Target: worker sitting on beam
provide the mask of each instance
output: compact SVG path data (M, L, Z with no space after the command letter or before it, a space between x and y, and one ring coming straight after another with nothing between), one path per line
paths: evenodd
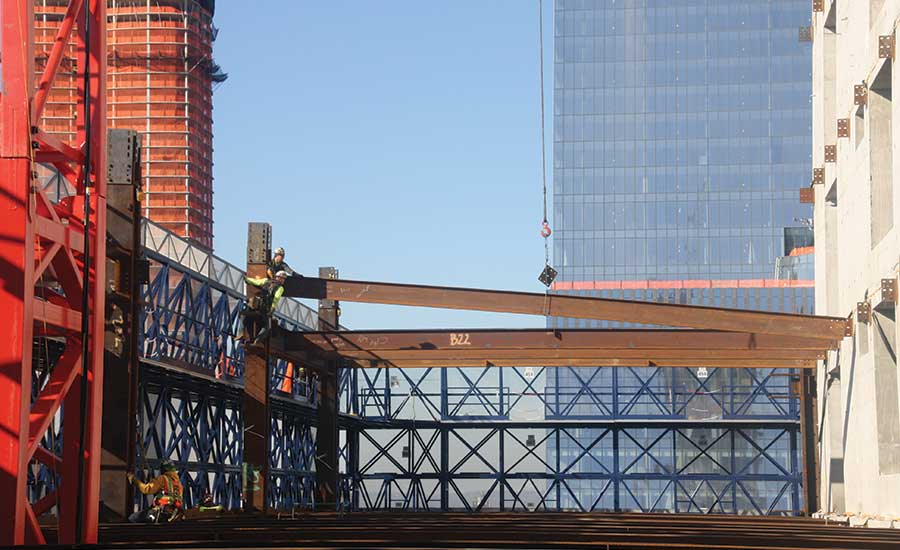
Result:
M260 289L259 295L251 300L245 313L245 324L246 334L254 336L253 344L259 344L263 342L271 327L271 318L284 292L284 283L288 275L286 271L277 271L274 278L261 278L243 277L247 283Z
M292 270L284 260L285 256L285 248L279 247L274 251L272 259L267 267L267 278L273 279L278 272L283 271L291 275Z
M129 521L135 523L163 523L175 521L181 519L183 515L183 487L176 468L170 461L164 461L160 466L161 474L148 483L144 483L137 479L133 473L127 473L127 480L143 494L154 495L153 502L149 508L134 513L129 516Z

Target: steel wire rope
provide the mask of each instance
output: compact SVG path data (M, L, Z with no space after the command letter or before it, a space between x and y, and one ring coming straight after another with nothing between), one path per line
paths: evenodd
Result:
M89 335L90 331L90 287L91 251L90 247L91 183L91 142L92 138L90 69L91 19L91 0L84 0L83 8L84 12L83 35L85 55L83 74L84 143L83 188L84 195L83 218L84 246L82 268L82 317L81 322L82 344L82 357L80 391L80 403L81 421L79 426L77 502L82 502L84 495L84 479L88 390ZM82 543L84 510L82 506L76 506L75 539L76 543ZM96 234L98 240L106 237ZM94 315L101 315L96 310L96 302ZM101 281L95 281L94 285L99 285Z
M549 229L547 201L546 164L545 114L544 70L543 24L543 0L538 0L539 14L539 62L540 84L540 118L541 140L541 176L543 203L542 235L544 238L545 260L545 264L549 266ZM543 228L547 229L546 234Z

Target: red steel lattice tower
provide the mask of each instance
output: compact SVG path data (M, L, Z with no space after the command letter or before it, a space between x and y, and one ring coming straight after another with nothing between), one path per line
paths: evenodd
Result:
M106 0L72 0L63 4L44 30L54 37L36 81L33 0L0 0L0 21L2 25L3 78L0 105L0 329L0 496L0 546L44 542L38 517L56 507L60 543L97 542L104 332L106 207ZM37 388L33 388L32 346L34 341L52 338L63 352ZM52 134L54 123L43 118L49 98L67 95L74 102L67 122L70 134ZM46 464L59 479L46 495L32 503L28 497L28 473L38 463ZM50 196L38 182L38 164L52 165L66 181L69 189L65 198ZM63 407L62 446L46 448L40 444Z

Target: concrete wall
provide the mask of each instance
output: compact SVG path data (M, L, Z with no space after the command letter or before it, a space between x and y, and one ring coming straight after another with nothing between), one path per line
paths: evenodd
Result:
M897 336L892 303L882 300L881 279L897 278L900 255L900 170L897 153L899 108L889 92L899 83L890 61L878 58L878 35L893 35L900 19L900 0L824 0L825 12L814 14L813 105L813 167L825 167L824 185L815 185L816 272L816 313L847 317L856 311L857 302L869 301L874 311L870 323L855 323L855 336L845 340L818 370L820 508L826 512L851 513L900 518L900 413L896 353ZM854 104L854 85L865 82L881 91L869 90L869 105L860 112ZM850 137L837 138L838 118L850 119ZM824 146L837 145L837 163L825 163ZM835 206L825 199L837 198Z

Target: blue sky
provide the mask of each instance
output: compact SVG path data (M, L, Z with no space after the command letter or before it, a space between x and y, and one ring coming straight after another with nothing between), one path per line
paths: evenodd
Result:
M215 253L240 266L244 265L247 221L267 221L273 225L275 246L285 246L292 268L313 275L321 265L337 265L342 278L534 291L544 289L535 279L543 266L544 252L539 232L541 216L537 0L383 0L268 0L251 10L242 2L218 2L215 19L220 30L214 56L230 78L214 92ZM352 328L518 327L545 326L542 317L344 304L342 322ZM549 145L552 79L552 1L544 1L545 75Z

